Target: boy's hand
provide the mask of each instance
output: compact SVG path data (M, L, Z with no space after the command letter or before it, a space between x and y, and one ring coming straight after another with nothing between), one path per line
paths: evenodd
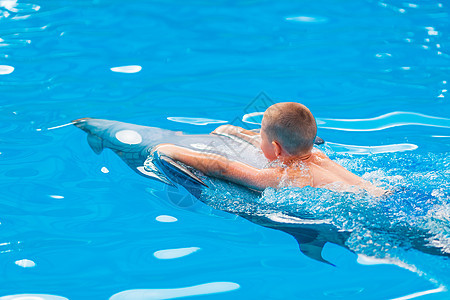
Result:
M159 144L152 149L150 153L151 156L155 155L155 151L156 152L160 155L163 155L171 157L173 156L173 146L172 144L162 143L164 144Z
M222 125L217 128L212 132L210 133L215 134L231 134L240 132L244 129L243 128L236 126L228 124L224 125Z

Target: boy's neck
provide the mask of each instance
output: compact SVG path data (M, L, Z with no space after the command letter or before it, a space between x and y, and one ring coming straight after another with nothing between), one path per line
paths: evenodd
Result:
M306 153L307 154L293 155L282 157L279 158L284 164L289 165L300 161L305 162L306 162L311 158L312 154L311 150L310 152Z

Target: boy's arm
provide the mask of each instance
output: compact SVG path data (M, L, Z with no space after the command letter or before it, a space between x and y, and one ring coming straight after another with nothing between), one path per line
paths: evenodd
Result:
M179 161L192 167L202 172L207 175L226 180L257 190L261 191L268 187L277 187L281 179L281 174L279 170L275 169L258 169L246 164L230 160L220 155L209 153L203 153L170 144L160 144L152 151L157 151L162 154L170 157L175 160Z
M220 126L213 131L212 134L225 135L230 135L235 136L246 141L259 148L261 143L260 134L257 132L251 131L240 127L227 124L228 125L224 125Z

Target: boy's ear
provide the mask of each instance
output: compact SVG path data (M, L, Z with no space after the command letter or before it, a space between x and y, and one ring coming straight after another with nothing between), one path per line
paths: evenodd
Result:
M278 141L274 140L273 142L272 140L272 144L274 147L274 153L276 157L280 156L282 152L282 147Z

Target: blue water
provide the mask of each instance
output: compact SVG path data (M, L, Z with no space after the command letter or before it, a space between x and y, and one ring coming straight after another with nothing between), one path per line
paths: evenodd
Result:
M40 295L41 299L156 299L195 295L204 299L412 299L448 299L450 283L450 191L450 117L448 85L450 78L450 5L443 1L207 1L32 1L0 0L0 299L20 299L1 296L27 294ZM137 175L110 151L96 156L86 143L85 134L72 126L55 128L77 118L89 116L184 131L188 133L208 133L223 121L256 129L261 111L276 101L297 101L306 104L317 117L320 136L328 142L320 149L352 171L381 186L398 191L390 198L376 199L363 195L342 195L323 190L287 188L277 191L268 188L260 199L219 181L204 197L209 205L193 201L185 192L168 189L163 185ZM279 213L315 220L311 226L320 231L325 223L338 231L327 235L322 257L336 266L316 261L301 253L295 240L286 233L260 226L223 210L236 213L253 212L280 217Z

